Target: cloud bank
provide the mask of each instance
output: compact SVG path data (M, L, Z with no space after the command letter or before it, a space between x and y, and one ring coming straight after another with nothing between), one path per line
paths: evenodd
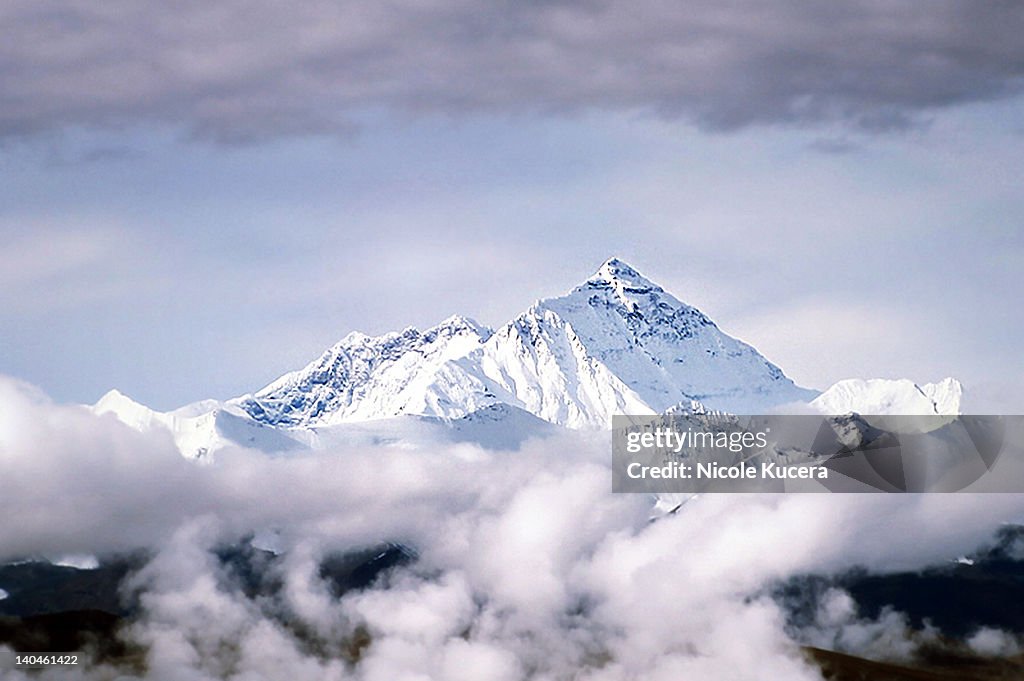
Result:
M112 418L94 416L83 408L55 405L30 387L4 378L0 387L0 559L154 547L155 557L132 581L142 592L142 614L125 635L148 648L148 677L159 679L260 679L286 676L393 681L397 679L579 679L609 681L636 678L818 679L789 635L781 607L765 594L773 581L808 572L828 574L858 564L880 572L918 567L968 552L990 537L998 523L1022 517L1024 501L1019 495L875 496L870 495L708 496L686 505L678 514L649 524L650 498L611 494L606 438L573 436L528 443L521 452L489 453L466 445L437 451L371 448L274 459L248 451L226 452L210 467L182 460L167 437L138 434ZM396 571L375 587L334 598L316 570L324 554L388 540L405 542L419 550L416 564ZM276 598L247 598L211 554L218 543L272 527L286 549L279 569L282 591ZM828 601L821 625L832 638L876 652L902 651L907 639L891 633L902 621L857 622L840 593ZM1016 644L999 633L981 631L973 645L980 649L1007 649ZM91 679L114 678L118 673L100 666L75 672Z
M13 0L0 9L0 135L9 137L70 126L116 126L153 123L180 126L193 135L227 141L251 140L289 134L345 133L363 113L382 109L406 114L567 113L597 110L650 112L716 129L732 129L753 124L840 121L868 131L904 126L926 112L953 105L1003 97L1020 92L1024 70L1024 8L1013 2L978 3L967 0L945 0L925 6L905 0L816 3L797 0L767 4L746 0L734 3L595 0L479 3L462 0L369 2L315 0L287 6L262 0L168 3L119 0L104 3Z

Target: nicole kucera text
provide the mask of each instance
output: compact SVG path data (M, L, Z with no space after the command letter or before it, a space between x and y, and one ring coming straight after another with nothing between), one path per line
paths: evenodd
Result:
M729 466L717 463L706 463L686 464L675 460L659 466L650 466L635 462L628 464L626 471L629 478L636 479L751 479L779 480L792 479L828 479L828 469L822 466L783 466L773 463L762 463L758 466L741 464Z

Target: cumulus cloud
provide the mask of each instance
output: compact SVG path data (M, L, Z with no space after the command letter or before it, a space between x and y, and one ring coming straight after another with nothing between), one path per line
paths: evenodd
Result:
M481 3L463 1L362 3L315 0L287 6L262 0L175 3L113 1L104 3L15 0L0 7L0 134L11 136L67 126L160 123L183 126L193 134L223 140L250 140L285 134L348 131L360 112L382 108L405 113L644 111L724 130L759 123L841 120L868 131L904 126L923 112L947 106L1019 93L1024 61L1024 12L1018 4L946 0L926 6L905 0L810 3L800 0L766 4L746 0L736 3L591 0Z
M975 652L982 655L996 655L1007 656L1016 655L1021 652L1021 643L1019 638L1009 633L995 628L983 627L973 634L967 641L967 645Z
M881 571L910 569L970 552L1003 521L1019 518L1024 508L1020 495L877 496L873 495L710 495L684 505L677 514L650 523L650 498L611 494L606 437L579 434L527 443L520 452L489 453L470 446L413 450L381 447L272 458L248 451L226 451L209 467L181 459L168 438L136 433L119 422L76 407L55 405L30 387L4 378L0 383L0 515L0 561L28 554L55 555L149 547L155 555L130 584L140 592L141 614L124 636L147 649L147 674L158 679L354 678L369 681L407 679L577 679L611 681L633 678L818 679L786 629L785 612L765 594L774 582L799 574L839 572L854 564ZM387 575L372 588L335 596L317 571L323 556L388 540L416 547L418 560ZM213 554L219 544L267 528L275 531L285 552L275 568L282 587L276 595L249 596ZM907 639L882 636L900 622L860 623L840 594L830 601L819 626L852 648L901 650ZM75 672L88 679L116 678L115 671L100 666ZM989 634L979 635L975 648L1006 647Z
M856 603L848 593L839 589L830 589L820 600L815 625L804 628L801 633L808 644L828 650L844 651L873 658L906 661L911 661L921 646L939 643L939 631L927 624L920 630L915 630L904 615L889 608L884 608L875 620L859 617Z

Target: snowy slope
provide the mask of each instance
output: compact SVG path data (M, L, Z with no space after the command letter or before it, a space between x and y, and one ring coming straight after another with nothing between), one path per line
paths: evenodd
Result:
M373 337L353 332L303 369L287 374L251 396L244 396L233 401L255 420L277 426L298 426L329 425L349 421L381 419L404 414L423 414L450 417L460 416L473 410L463 403L454 408L433 394L431 387L439 370L450 360L460 357L477 348L490 336L491 331L466 318L454 316L423 332L411 327L402 332Z
M129 426L143 432L158 429L169 431L182 455L190 458L203 459L217 449L232 444L244 446L267 452L286 451L302 447L302 443L286 431L256 422L235 408L208 400L170 412L157 412L138 403L116 390L110 390L91 409L98 414L111 414Z
M592 355L567 321L553 313L535 306L497 331L483 347L449 366L438 382L437 391L451 399L471 385L482 386L484 393L503 403L516 406L549 422L572 428L604 427L615 413L649 414L654 412L645 402L605 365Z
M306 431L310 446L319 449L335 448L347 446L386 445L404 448L420 448L441 444L470 443L492 450L516 450L529 438L545 437L560 431L559 427L518 408L498 403L455 419L443 419L439 417L406 414L385 419L347 422L323 427L315 427Z
M838 382L811 402L811 406L823 413L837 415L853 412L870 415L956 415L961 413L962 385L951 377L938 382L919 385L907 379L849 379Z

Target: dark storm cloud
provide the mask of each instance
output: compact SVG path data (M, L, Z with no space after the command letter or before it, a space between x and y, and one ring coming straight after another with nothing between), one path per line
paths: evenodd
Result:
M951 105L1006 96L1020 91L1024 69L1024 5L1018 2L859 0L848 2L666 2L662 0L480 3L463 0L395 0L377 3L313 0L298 4L250 0L200 2L11 0L0 5L0 135L11 136L75 125L102 126L157 122L183 127L195 135L224 140L258 139L282 134L347 131L357 113L382 109L408 113L642 111L693 121L706 128L730 129L758 123L840 121L869 131L904 126L926 112Z

